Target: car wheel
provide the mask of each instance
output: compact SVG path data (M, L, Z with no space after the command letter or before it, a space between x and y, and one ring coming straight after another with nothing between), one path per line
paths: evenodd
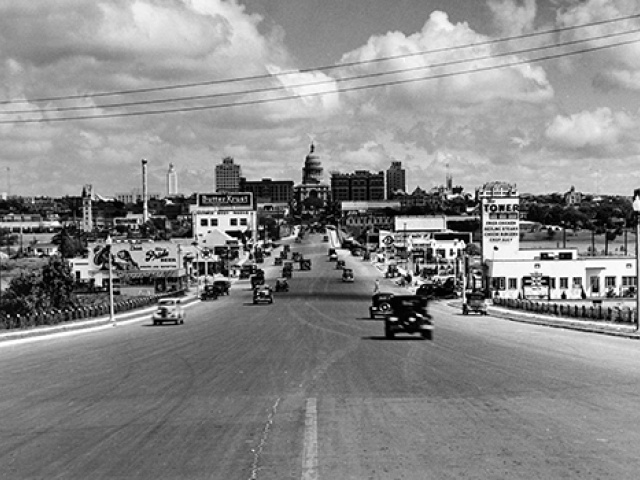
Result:
M381 303L379 308L381 312L385 313L389 312L391 308L389 303L385 302L384 302L382 303Z
M423 339L428 340L432 340L433 338L433 334L431 330L426 330L422 332L422 335Z
M158 324L158 322L154 320L153 323L154 326L157 326Z
M388 339L394 339L394 333L390 326L387 324L385 324L385 337Z

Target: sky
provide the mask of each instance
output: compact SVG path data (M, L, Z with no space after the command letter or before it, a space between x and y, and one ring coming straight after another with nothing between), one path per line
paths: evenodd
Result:
M487 181L515 183L521 193L539 194L568 191L572 186L585 193L629 195L640 186L640 29L640 17L611 21L640 13L637 0L92 0L0 0L0 191L13 195L78 196L87 183L103 198L141 188L141 158L148 161L149 191L165 194L168 164L175 165L181 194L214 191L214 166L230 155L248 180L273 179L301 182L302 167L312 141L328 184L331 172L383 171L399 160L407 173L407 190L444 185L447 173L470 194Z

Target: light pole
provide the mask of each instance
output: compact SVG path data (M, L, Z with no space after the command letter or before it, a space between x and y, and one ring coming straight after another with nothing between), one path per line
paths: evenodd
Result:
M112 260L112 251L111 251L113 243L111 236L109 235L106 239L106 243L108 250L108 258L109 280L109 320L115 326L114 306L113 295L113 283Z
M640 331L640 289L639 291L640 283L640 212L640 190L635 190L634 193L633 209L635 213L636 225L636 280L636 329Z
M200 298L199 289L199 279L200 275L199 274L199 255L198 242L194 242L191 244L195 247L196 251L196 298Z

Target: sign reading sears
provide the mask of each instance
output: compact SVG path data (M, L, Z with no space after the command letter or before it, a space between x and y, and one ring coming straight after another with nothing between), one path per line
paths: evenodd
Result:
M252 193L215 193L211 194L198 194L198 206L221 207L239 207L246 208L252 206Z

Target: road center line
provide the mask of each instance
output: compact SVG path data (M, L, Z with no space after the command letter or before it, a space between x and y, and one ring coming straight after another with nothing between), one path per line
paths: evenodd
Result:
M305 428L304 437L304 444L302 470L301 480L318 480L317 440L317 403L316 398L308 398L306 402Z

